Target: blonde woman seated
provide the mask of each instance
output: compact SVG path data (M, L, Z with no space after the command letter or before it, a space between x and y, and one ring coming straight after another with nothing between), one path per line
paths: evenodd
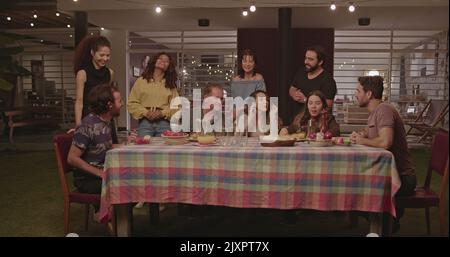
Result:
M285 135L303 132L307 133L308 121L311 120L313 132L331 132L333 137L340 136L340 130L339 125L336 121L333 115L328 114L327 110L328 106L327 105L326 98L321 91L315 90L309 94L306 101L307 103L305 111L298 114L290 126L281 129L279 135Z
M250 106L250 108L246 107L243 113L244 117L242 120L236 119L237 124L243 121L245 130L249 134L246 134L250 137L255 137L263 135L267 135L270 133L270 129L264 132L259 130L258 121L259 123L261 118L258 116L259 111L265 112L266 117L265 118L265 125L270 126L270 111L271 106L267 92L261 90L257 90L250 94L250 97L253 97L255 100L255 106ZM278 121L277 132L283 125L282 120L278 117Z

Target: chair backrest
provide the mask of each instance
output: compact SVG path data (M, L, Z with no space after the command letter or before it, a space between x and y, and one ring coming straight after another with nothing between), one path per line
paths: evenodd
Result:
M71 171L68 164L67 159L71 145L72 145L73 134L60 134L54 136L53 140L55 151L56 156L58 173L60 178L61 184L64 194L64 196L68 198L69 194L69 189L66 177L66 173Z
M449 156L449 143L448 132L440 131L438 131L435 135L431 151L430 168L435 171L442 176L444 175L444 171L445 171Z
M448 107L449 103L448 100L443 100L432 99L430 102L426 115L424 118L423 122L427 125L432 126L434 126L441 116L445 111L448 111Z

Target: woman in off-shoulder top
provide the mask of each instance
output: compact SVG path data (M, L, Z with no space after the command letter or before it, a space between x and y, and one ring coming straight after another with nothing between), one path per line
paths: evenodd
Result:
M262 75L256 71L257 58L254 52L249 49L243 50L242 56L241 65L237 76L233 78L231 85L231 92L233 97L241 97L244 99L248 97L252 93L258 90L266 91L266 86Z

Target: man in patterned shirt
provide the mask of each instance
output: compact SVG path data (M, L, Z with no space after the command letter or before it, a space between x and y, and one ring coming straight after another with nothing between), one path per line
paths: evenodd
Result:
M90 114L85 117L75 131L72 144L68 157L68 163L75 168L74 173L74 184L78 191L83 193L100 194L101 190L103 167L106 152L112 148L111 125L113 118L119 116L122 103L121 97L117 87L107 84L103 84L95 87L90 91L88 98ZM99 206L95 206L96 212Z

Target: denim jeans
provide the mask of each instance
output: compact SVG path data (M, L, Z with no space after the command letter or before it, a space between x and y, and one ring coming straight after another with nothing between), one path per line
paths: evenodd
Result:
M165 120L161 120L153 122L151 122L148 120L144 118L139 121L138 130L138 135L139 137L143 137L147 135L154 136L161 136L162 133L166 130L170 130L170 125L169 121Z

